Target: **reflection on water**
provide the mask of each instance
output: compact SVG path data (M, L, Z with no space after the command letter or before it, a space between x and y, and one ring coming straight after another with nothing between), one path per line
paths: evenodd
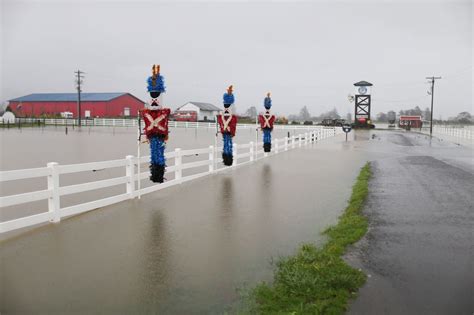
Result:
M301 242L321 241L320 232L335 221L344 208L359 167L366 161L366 154L352 151L341 155L342 142L334 144L327 142L289 151L246 166L231 168L224 172L143 196L140 200L131 200L73 217L58 224L46 226L2 243L0 249L2 260L2 281L1 310L7 313L53 313L112 314L122 313L195 314L222 314L228 306L239 300L238 288L251 287L261 280L270 281L273 275L273 266L269 264L271 258L292 254ZM195 137L195 131L182 131L182 137L192 142L201 140ZM206 141L214 139L211 131Z
M233 189L233 181L231 177L225 176L222 181L221 189L220 193L217 198L218 198L221 204L222 218L226 218L231 215L234 209L233 208L233 200L234 196Z

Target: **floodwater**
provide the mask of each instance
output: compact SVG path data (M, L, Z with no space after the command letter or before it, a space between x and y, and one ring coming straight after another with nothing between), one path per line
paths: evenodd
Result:
M71 164L121 159L128 155L137 156L137 128L131 127L86 127L72 129L69 125L67 135L64 126L58 127L28 128L19 129L15 128L0 130L1 151L0 156L0 171L8 170L43 167L49 162L56 162L60 164ZM207 148L211 145L222 145L222 140L220 136L216 139L215 129L198 129L172 128L167 146L167 151L171 151L176 148L187 149ZM125 167L116 168L60 175L60 185L65 186L125 176ZM125 193L125 184L61 197L61 208ZM0 221L6 221L47 211L47 201L43 200L0 209ZM47 181L46 177L32 179L0 183L1 195L9 195L47 189ZM255 130L250 129L238 130L234 140L235 143L248 143L256 140L256 135L261 142L261 133L256 134ZM208 158L208 154L198 156L183 157L183 164ZM207 167L183 170L183 176L206 171ZM288 135L288 131L280 130L274 130L273 137L282 138ZM142 156L149 155L149 144L143 143L140 147ZM141 182L141 188L154 184L146 179ZM164 176L169 180L174 178L174 173L168 173ZM143 173L147 170L148 164L144 163L141 169ZM170 158L167 162L168 166L173 166L174 160ZM296 132L292 130L290 135Z
M258 282L271 280L274 267L270 262L280 256L294 253L302 242L324 242L320 234L327 226L334 224L344 208L350 195L351 187L361 167L369 157L365 151L358 149L359 144L370 141L370 137L365 135L345 144L343 136L279 154L259 161L143 196L141 200L131 200L63 220L58 224L49 224L3 241L0 248L1 261L1 313L79 313L124 314L147 313L174 314L218 314L239 309L240 293ZM61 143L74 151L64 155L65 150L51 144L46 145L60 151L47 153L64 163L83 162L96 154L100 156L97 160L123 157L134 148L134 133L121 130L125 136L114 138L110 135L83 136L74 144ZM212 144L213 135L192 138L194 130L176 131L170 141L169 147L177 145L172 140L179 132L185 141L178 144L184 148L190 138L196 141L190 148ZM27 158L20 157L13 168L6 165L5 169L40 166L26 163ZM254 133L249 132L248 137L236 142L247 142L254 139ZM32 139L22 143L39 147ZM52 134L49 139L58 138L66 135ZM18 142L22 136L15 135Z
M0 129L0 140L2 148L0 155L0 170L7 170L43 167L49 162L56 162L60 164L70 164L109 160L122 159L128 155L137 155L137 127L85 127L72 129L69 125L67 135L64 126L49 126L45 127ZM204 148L215 144L215 129L180 128L171 128L166 150L170 151L176 148L189 149ZM248 143L256 139L255 129L238 129L233 143ZM280 138L287 136L289 131L275 129L272 134L273 137ZM141 144L142 155L149 155L149 149L147 144ZM222 147L222 139L219 134L217 144ZM305 132L290 130L290 136L296 133ZM262 135L259 131L258 141L262 141Z

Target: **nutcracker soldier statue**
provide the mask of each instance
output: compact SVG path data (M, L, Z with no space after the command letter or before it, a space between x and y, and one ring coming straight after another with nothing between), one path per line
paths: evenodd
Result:
M270 93L267 93L267 97L264 100L264 106L266 110L264 114L259 115L258 119L260 124L260 126L263 132L263 144L264 152L271 152L271 133L273 129L273 125L275 120L275 116L271 114L270 113L270 109L272 105L272 102L270 97Z
M164 153L165 149L165 144L168 138L168 120L170 113L170 109L161 107L158 99L161 93L165 92L164 78L160 73L160 65L153 65L152 70L152 76L149 77L147 81L148 85L148 91L151 97L150 101L146 108L141 111L141 115L145 123L144 132L150 145L151 164L150 165L150 180L154 182L163 183L166 164Z
M233 115L231 110L231 106L234 102L233 87L232 85L227 89L227 93L223 94L224 112L216 117L223 137L223 152L222 156L224 165L229 166L233 165L233 148L232 139L235 135L237 120L237 116Z

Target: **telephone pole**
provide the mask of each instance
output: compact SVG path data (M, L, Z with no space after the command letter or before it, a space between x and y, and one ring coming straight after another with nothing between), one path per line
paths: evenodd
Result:
M84 78L83 74L85 73L77 69L77 71L75 71L76 77L76 86L78 94L77 103L78 121L78 125L81 126L81 91L82 93L81 87L82 79Z
M433 76L431 77L426 77L426 79L430 80L431 84L431 105L430 124L430 137L432 137L433 121L433 111L434 93L434 86L435 80L440 79L442 78Z

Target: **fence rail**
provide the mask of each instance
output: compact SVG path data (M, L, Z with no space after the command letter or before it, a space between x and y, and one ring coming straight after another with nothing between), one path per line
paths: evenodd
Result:
M0 208L17 205L40 200L48 200L48 211L7 221L0 222L0 234L34 225L47 222L58 222L64 217L74 215L120 202L191 180L228 169L217 162L219 155L222 151L222 147L211 147L192 150L177 149L165 153L166 159L174 159L174 165L167 167L167 173L174 172L174 179L166 182L139 189L138 181L149 177L149 171L137 173L138 169L148 169L137 167L149 160L150 156L137 157L129 155L125 159L68 165L60 165L54 162L48 163L47 167L21 170L4 171L0 172L0 182L20 180L42 177L47 177L47 189L0 197ZM231 168L245 164L292 149L310 144L343 133L341 128L326 128L318 127L313 130L296 136L273 139L274 150L269 154L262 151L262 142L242 144L234 144L234 163ZM68 174L99 169L109 169L118 167L125 168L125 176L65 186L60 186L59 175ZM114 196L62 208L60 198L67 195L125 184L126 192ZM182 157L196 155L204 155L206 159L184 163ZM195 174L183 176L182 170L200 168L207 167L205 171Z
M0 125L22 126L20 124L35 124L42 125L65 126L77 126L78 123L77 119L61 119L39 118L16 118L15 123L4 122L0 117ZM82 126L123 127L137 127L138 123L138 119L92 118L94 119L82 119L81 122ZM216 122L195 122L173 121L169 121L169 127L174 128L201 128L216 129ZM275 124L274 129L293 130L308 130L306 131L314 130L316 126L312 125L281 125ZM237 124L237 129L256 129L256 124Z
M474 139L474 130L469 128L465 128L464 126L437 126L436 124L433 128L433 135L439 138L443 138L445 140L458 143L472 146ZM422 128L421 133L427 134L431 133L429 128Z

